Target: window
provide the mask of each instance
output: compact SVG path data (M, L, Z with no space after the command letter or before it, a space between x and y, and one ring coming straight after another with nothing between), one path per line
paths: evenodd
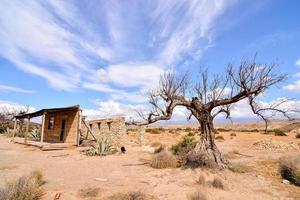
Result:
M108 128L110 132L111 129L111 123L113 122L107 122Z
M49 118L48 129L53 129L54 127L54 117L51 117Z
M97 124L98 126L99 131L101 128L101 122L98 122Z

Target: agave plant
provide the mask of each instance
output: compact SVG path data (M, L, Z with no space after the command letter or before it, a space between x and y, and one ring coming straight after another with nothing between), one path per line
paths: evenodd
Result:
M35 141L36 140L39 141L41 137L41 134L39 129L38 128L34 128L31 133L31 135Z
M92 146L86 153L86 155L93 156L103 156L115 153L117 150L113 145L111 140L105 135L102 135Z

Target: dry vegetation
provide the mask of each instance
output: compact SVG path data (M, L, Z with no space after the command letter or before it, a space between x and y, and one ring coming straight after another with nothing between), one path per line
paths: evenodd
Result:
M177 160L175 156L170 153L166 151L161 151L160 153L154 154L151 160L150 165L153 168L159 169L168 168L173 168L177 167Z
M289 157L285 157L281 159L280 158L279 171L283 179L285 179L298 186L300 186L300 157L299 155L297 156Z
M107 200L156 200L157 198L151 195L146 194L140 191L135 192L135 191L131 192L121 193L116 193L104 199Z
M0 189L0 199L3 200L39 200L43 194L41 187L44 183L43 176L41 172L39 171L33 171L30 175L24 176L21 177L16 180L12 181L6 183L5 187Z

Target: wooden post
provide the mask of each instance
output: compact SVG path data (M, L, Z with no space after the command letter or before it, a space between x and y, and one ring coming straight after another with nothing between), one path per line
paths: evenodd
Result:
M81 122L81 110L79 109L77 113L78 118L77 125L77 141L76 145L79 146L80 140L80 136Z
M25 135L25 139L24 140L26 145L27 143L27 138L29 130L30 121L30 117L29 119L28 117L27 122Z
M43 113L42 118L42 124L41 133L41 137L40 142L43 143L44 139L44 135L45 123L45 119L46 113Z
M12 139L14 142L14 138L16 134L17 128L17 119L15 118L14 126L13 135L13 139Z

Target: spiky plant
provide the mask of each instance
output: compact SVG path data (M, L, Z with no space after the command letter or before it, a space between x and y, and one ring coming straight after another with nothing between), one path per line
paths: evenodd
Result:
M110 139L110 138L105 135L102 135L92 146L86 153L86 155L91 156L103 156L115 153L117 150Z
M39 129L38 128L34 128L31 133L31 137L32 136L34 140L39 141L41 138L41 133Z

